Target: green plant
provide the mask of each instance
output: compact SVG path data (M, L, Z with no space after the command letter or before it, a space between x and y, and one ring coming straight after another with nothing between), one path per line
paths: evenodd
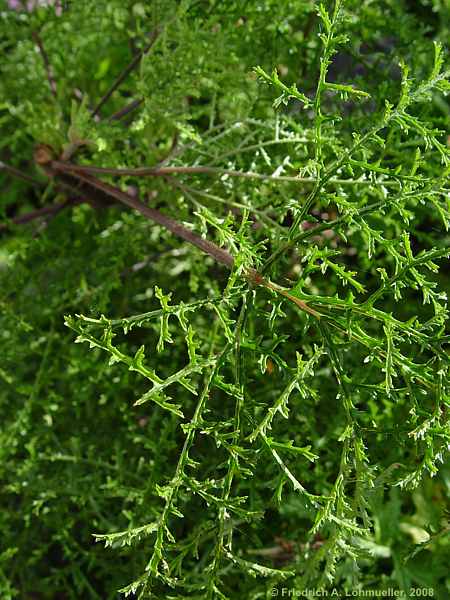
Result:
M1 434L4 541L0 584L4 598L114 598L118 589L141 598L263 598L277 587L358 590L424 588L441 598L449 589L447 572L449 471L444 462L449 442L449 400L447 306L450 149L447 142L449 74L441 43L447 26L442 18L432 31L402 2L281 3L272 1L226 2L85 2L63 6L1 12L6 60L1 84L2 156L6 190L1 254L3 358L1 404L5 428Z

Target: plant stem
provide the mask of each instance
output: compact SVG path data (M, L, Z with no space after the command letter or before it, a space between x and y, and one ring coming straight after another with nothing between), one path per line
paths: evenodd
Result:
M50 215L55 216L62 210L68 207L71 207L85 202L80 198L73 198L75 199L70 199L64 202L42 207L42 208L35 210L11 219L11 223L15 225L24 224L28 223L36 219ZM8 223L0 223L0 231L8 229L9 225Z
M304 183L317 183L317 178L313 177L285 176L277 176L257 173L250 171L240 171L208 166L183 166L161 167L120 168L98 167L91 167L66 163L59 163L55 160L54 165L63 164L66 171L68 170L79 173L98 174L141 177L144 176L154 176L154 177L179 174L199 174L218 175L251 179L268 180L279 182ZM352 185L357 184L368 185L381 184L385 186L397 186L399 182L392 180L382 180L378 182L367 180L341 179L330 179L328 182L341 185ZM314 196L317 194L315 189Z
M53 160L49 165L49 170L58 173L75 173L74 177L137 211L182 239L195 246L231 270L234 266L234 257L228 252L214 243L199 236L174 219L157 210L147 206L134 197L107 183L86 174L77 172L76 165ZM291 295L281 287L267 280L253 268L247 268L243 274L250 283L264 287L282 295L294 303L302 310L317 318L321 316L318 312L311 308L307 304Z
M35 186L42 187L42 182L36 179L16 168L6 164L2 161L0 161L0 171L3 171L19 179L21 179Z
M150 35L150 39L146 46L141 50L123 70L109 89L96 105L92 112L92 117L95 117L99 112L101 108L107 101L113 93L123 82L128 76L139 64L143 56L152 48L160 33L160 29L156 28Z
M140 106L144 101L142 98L140 99L136 99L132 101L116 112L110 116L108 120L111 121L115 120L119 120Z
M37 45L43 61L51 93L55 99L57 96L57 88L55 79L53 73L52 67L47 54L41 38L40 37L39 33L36 31L32 33L32 36Z

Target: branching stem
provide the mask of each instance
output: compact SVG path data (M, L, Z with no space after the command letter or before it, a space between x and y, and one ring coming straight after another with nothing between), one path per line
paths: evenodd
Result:
M195 246L231 270L234 266L234 257L226 250L212 242L201 237L174 219L157 210L147 206L139 200L117 188L105 182L79 171L75 165L58 161L51 161L47 168L56 173L74 173L76 178L94 188L130 207L189 243ZM315 317L320 319L320 314L305 303L291 295L281 287L267 280L253 268L247 268L243 273L244 277L252 284L261 286L280 294L296 304L299 308Z

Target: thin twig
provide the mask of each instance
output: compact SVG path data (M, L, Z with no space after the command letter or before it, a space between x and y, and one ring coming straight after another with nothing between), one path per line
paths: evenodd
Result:
M119 120L140 106L144 101L144 99L136 99L132 101L110 116L108 120L111 121L115 120Z
M92 117L96 116L101 108L107 101L113 93L122 83L128 76L138 65L145 54L149 52L158 37L161 29L157 28L150 34L150 40L146 46L140 51L124 69L95 107L92 112Z
M0 170L5 172L17 178L25 181L33 185L38 187L42 187L43 183L40 181L28 175L20 170L5 163L0 160Z
M53 163L64 165L65 169L79 173L142 177L147 176L157 177L178 174L202 174L275 181L279 182L302 183L317 183L317 178L311 177L289 176L282 176L263 174L250 171L239 171L207 166L152 167L126 168L91 167L66 163L58 163ZM353 185L357 184L366 185L373 185L377 184L387 186L397 186L398 182L394 180L382 180L378 181L347 179L329 179L327 183L332 183L340 185Z
M50 89L52 94L56 99L57 95L57 88L55 79L53 73L52 67L47 54L41 38L40 38L39 32L35 31L31 34L36 43L40 52L45 68Z
M28 223L36 219L47 216L56 216L61 209L80 204L85 201L78 197L81 190L71 184L69 176L66 180L60 179L55 182L55 187L61 191L70 191L78 196L61 203L49 205L13 218L9 219L9 222L0 224L0 231L5 231L12 225L19 225ZM36 187L41 191L45 188L45 183L34 178L18 169L0 161L0 170L1 170ZM85 200L95 208L105 200L102 197L96 205L95 200ZM95 193L93 189L89 189L90 193ZM109 202L109 197L105 199Z
M32 211L11 219L9 223L0 223L0 232L8 229L10 225L19 225L28 223L42 217L50 216L54 217L62 210L68 207L75 206L84 202L84 200L80 198L74 198L60 203L42 207L42 208Z

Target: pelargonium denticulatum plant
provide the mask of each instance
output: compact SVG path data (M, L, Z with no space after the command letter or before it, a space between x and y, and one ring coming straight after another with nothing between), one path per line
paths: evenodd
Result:
M450 126L448 42L450 6L447 0L316 1L236 0L138 0L10 1L1 3L0 154L1 203L0 248L1 504L0 595L2 599L112 599L117 597L238 600L313 594L447 597L449 590L449 342L447 292L449 288Z

